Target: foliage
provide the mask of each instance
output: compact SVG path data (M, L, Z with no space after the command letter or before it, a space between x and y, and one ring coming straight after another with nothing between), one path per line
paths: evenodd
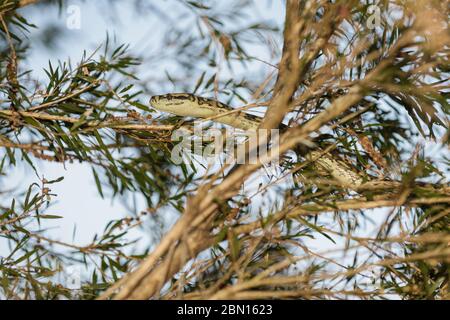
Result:
M327 1L287 0L284 21L262 19L255 14L255 1L203 1L135 2L136 14L148 14L159 26L158 41L151 39L152 52L135 53L125 44L118 44L108 35L94 52L85 52L78 61L48 61L45 80L35 78L34 70L23 70L33 39L26 35L35 26L20 7L66 7L65 1L3 1L0 5L1 38L0 47L0 181L6 179L14 167L32 170L39 180L24 190L11 190L2 185L0 208L0 297L10 299L92 299L97 298L146 299L156 296L166 298L229 298L242 299L273 298L448 299L449 259L449 216L450 188L448 184L449 107L448 103L449 65L448 7L439 1ZM289 125L280 145L287 154L274 176L257 166L244 165L218 172L203 169L204 162L176 165L171 160L171 132L186 122L183 118L158 116L147 101L151 95L173 91L194 93L253 110L254 114L265 115L262 126L276 128L284 118ZM65 217L52 213L52 186L64 178L47 181L36 164L50 161L64 163L80 162L90 167L100 197L129 199L139 195L146 204L128 217L110 223L86 245L62 242L49 237L44 222ZM288 152L296 146L312 142L352 167L363 179L364 185L353 189L343 186L307 158ZM179 213L178 221L158 244L139 246L127 237L132 229L156 220L169 210ZM76 266L83 266L82 288L74 291L60 276ZM114 12L120 4L100 5L105 12ZM425 152L429 145L441 150L437 155ZM243 183L253 179L260 183L256 188ZM314 248L320 238L328 250ZM66 37L63 31L51 35Z

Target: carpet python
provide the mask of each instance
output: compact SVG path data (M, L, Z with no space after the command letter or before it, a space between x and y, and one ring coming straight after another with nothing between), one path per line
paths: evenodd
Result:
M237 111L229 106L218 101L186 93L171 93L167 94L154 96L150 99L150 104L157 110L184 117L204 118L212 118L212 121L232 126L232 127L244 130L257 130L262 118L241 111ZM348 187L357 187L363 183L362 177L357 173L350 169L346 163L341 160L337 160L328 153L324 153L321 149L317 148L306 154L305 158L313 162L328 173L341 184Z

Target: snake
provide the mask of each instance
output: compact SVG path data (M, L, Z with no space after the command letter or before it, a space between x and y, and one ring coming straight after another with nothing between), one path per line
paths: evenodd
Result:
M151 97L150 103L153 108L159 111L165 112L182 117L187 117L207 119L211 119L215 122L231 126L238 129L247 130L257 130L262 120L262 118L231 107L217 100L203 97L188 93L170 93L161 95L155 95ZM345 162L335 159L333 156L319 148L307 151L305 158L311 161L321 169L329 173L333 178L346 187L359 187L363 182L363 178L347 166ZM282 125L279 129L286 129L287 125Z

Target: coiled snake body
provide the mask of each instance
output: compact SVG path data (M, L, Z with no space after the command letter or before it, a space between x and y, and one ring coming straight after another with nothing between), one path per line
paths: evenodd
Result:
M257 130L262 118L231 108L231 107L216 100L200 97L192 94L184 93L171 93L167 94L154 96L150 99L150 104L157 110L184 117L204 118L212 118L213 121L231 126L243 130ZM332 177L345 186L350 187L357 187L363 183L362 177L347 166L342 161L334 159L333 157L317 148L308 152L304 157L308 159L314 161L316 165L328 172Z

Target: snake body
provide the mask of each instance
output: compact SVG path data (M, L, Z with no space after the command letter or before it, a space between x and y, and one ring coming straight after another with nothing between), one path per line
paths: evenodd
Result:
M162 111L185 117L206 118L215 117L214 122L222 123L243 130L255 130L258 128L261 118L241 111L235 112L236 110L225 104L215 100L201 97L195 95L184 93L175 93L171 94L153 96L150 101L151 105L156 109ZM223 117L219 115L224 114Z
M261 118L235 109L227 105L216 100L202 97L187 93L170 93L168 94L153 96L150 100L150 104L157 110L184 117L205 118L213 118L213 121L231 126L243 130L257 130L260 124ZM343 162L335 159L327 153L323 153L320 149L315 149L306 154L305 158L309 159L326 171L334 178L342 184L348 187L356 187L362 184L363 180L361 176L352 170Z

